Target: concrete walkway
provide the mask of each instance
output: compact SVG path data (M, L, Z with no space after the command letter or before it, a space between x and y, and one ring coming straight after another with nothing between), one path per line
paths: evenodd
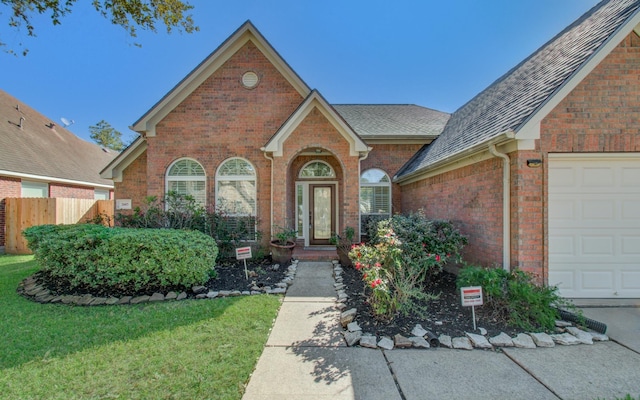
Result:
M339 313L336 307L331 264L327 262L300 262L294 285L289 288L267 343L245 392L243 400L272 399L404 399L408 400L429 399L587 399L624 397L627 393L636 397L640 396L640 354L625 346L615 342L531 350L509 349L503 352L475 350L471 351L443 349L387 351L345 347L338 320ZM636 320L640 325L640 316Z

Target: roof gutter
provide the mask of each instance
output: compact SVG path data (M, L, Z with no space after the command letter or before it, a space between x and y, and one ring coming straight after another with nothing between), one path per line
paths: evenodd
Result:
M487 151L487 147L492 145L499 146L511 141L516 138L516 134L511 128L497 135L493 138L487 141L482 142L475 145L458 153L453 154L428 166L399 178L396 174L393 179L393 182L400 184L413 182L420 179L423 174L428 170L433 170L445 167L462 159L467 158L475 154Z
M510 271L511 232L510 225L510 199L511 201L510 192L510 160L509 156L497 150L495 144L490 144L488 147L489 152L496 157L502 158L503 162L503 269L506 271Z

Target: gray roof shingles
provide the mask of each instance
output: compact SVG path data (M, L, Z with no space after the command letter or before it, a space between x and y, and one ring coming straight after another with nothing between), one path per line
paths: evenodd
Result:
M571 77L610 36L638 11L640 0L610 0L601 2L548 42L530 56L460 108L452 115L440 136L432 143L423 147L416 155L405 164L397 174L397 178L421 171L447 158L490 140L509 130L516 132L539 107Z
M415 105L405 104L343 104L341 105L333 105L334 109L339 113L358 135L366 139L381 137L387 138L400 136L409 137L435 138L441 133L451 114Z
M113 159L118 153L114 151L105 152L98 145L82 140L69 131L60 126L50 128L52 121L19 100L5 92L0 90L0 150L0 169L14 173L20 173L96 184L113 186L112 181L100 178L99 171ZM20 117L24 118L20 129Z

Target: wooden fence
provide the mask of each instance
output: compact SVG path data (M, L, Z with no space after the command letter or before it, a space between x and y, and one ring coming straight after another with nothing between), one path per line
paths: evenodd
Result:
M9 254L31 254L26 241L21 234L22 230L31 226L46 224L69 224L82 223L102 215L108 216L108 221L113 224L114 210L114 200L77 199L65 198L6 198L5 209L5 252Z

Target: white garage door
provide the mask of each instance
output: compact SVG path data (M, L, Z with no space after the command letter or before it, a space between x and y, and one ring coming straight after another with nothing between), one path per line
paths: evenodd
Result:
M549 199L549 283L559 287L562 296L572 298L640 298L640 154L610 155L550 155L548 191Z

